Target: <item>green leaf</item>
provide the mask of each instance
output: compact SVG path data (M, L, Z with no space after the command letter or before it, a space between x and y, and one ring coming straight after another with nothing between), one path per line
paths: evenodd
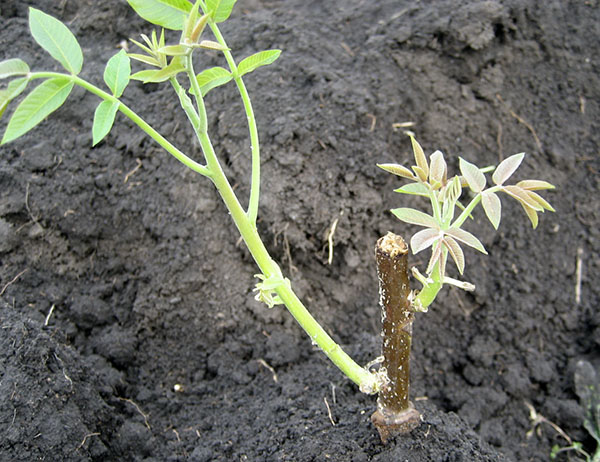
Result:
M9 83L6 90L0 90L0 119L11 101L12 100L22 93L28 85L29 80L26 76L22 78L16 79Z
M225 84L230 81L233 77L231 73L225 69L217 66L217 67L210 68L203 71L197 75L197 80L203 97L212 89L218 86ZM189 93L194 94L193 89Z
M171 45L162 47L157 50L157 52L170 56L183 56L189 53L190 49L189 47L181 44L176 45Z
M258 67L268 65L274 62L281 54L281 50L266 50L254 54L242 60L238 66L238 75L241 76L253 71Z
M158 25L167 29L176 30L182 30L184 25L184 21L192 8L192 4L186 0L127 0L130 6L134 9L137 14L150 23Z
M511 156L501 162L495 170L492 176L492 179L496 185L502 185L516 170L520 165L524 157L525 153L520 153Z
M408 208L397 208L390 211L399 219L407 223L438 229L438 225L435 219L431 216L423 212L414 209Z
M487 252L482 243L472 234L466 231L459 228L450 228L444 231L445 233L466 244L487 255Z
M420 183L411 183L394 190L395 192L405 194L422 196L429 197L429 190L424 184Z
M465 159L459 158L459 164L460 170L467 183L472 190L477 193L481 192L484 188L486 184L486 180L484 175L477 166L464 160Z
M127 86L129 82L131 71L130 59L125 50L121 50L108 60L104 73L104 80L106 84L110 89L115 97L120 97Z
M74 85L70 79L66 78L57 77L45 81L33 90L19 105L16 109L9 122L3 137L1 144L7 143L21 136L33 128L64 103Z
M95 110L92 130L93 138L93 147L97 144L108 134L114 123L115 117L119 106L119 102L102 101Z
M162 69L158 70L146 70L135 73L130 78L135 80L139 80L145 83L154 83L163 82L169 79L179 73L185 71L185 67L181 63L180 61L174 59L168 66Z
M484 209L486 215L496 230L498 228L501 218L501 202L497 194L489 191L483 191L481 194L482 205Z
M29 73L30 69L26 62L17 58L13 58L15 59L10 59L0 62L0 79L8 78L15 76L25 75Z
M61 63L63 67L71 73L77 75L81 70L83 62L83 55L80 46L75 37L65 25L57 19L41 11L34 8L29 8L29 25L32 36L40 46L44 49L55 59Z
M213 19L217 23L222 22L229 18L236 0L206 0L207 9Z

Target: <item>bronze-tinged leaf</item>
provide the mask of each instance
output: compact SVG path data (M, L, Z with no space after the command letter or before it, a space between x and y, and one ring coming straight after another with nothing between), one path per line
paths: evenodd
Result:
M447 176L447 166L442 152L437 149L430 157L430 168L429 177L432 184L437 182L441 185L445 184Z
M516 186L520 187L523 189L533 191L531 190L536 190L555 189L555 186L545 181L537 180L524 180L517 183Z
M434 245L432 252L432 255L430 259L426 271L426 275L430 276L434 268L436 263L439 263L441 258L443 254L441 241L437 241Z
M409 208L397 208L390 211L399 219L407 223L414 224L430 228L438 229L438 225L435 219L431 216L421 211Z
M411 170L401 165L395 164L377 164L378 167L388 172L401 177L415 181L417 178L411 171Z
M161 65L158 60L150 56L139 54L129 53L128 56L133 59L144 63L150 65L157 67L161 67Z
M543 211L543 207L537 203L534 199L530 197L527 191L517 186L513 185L503 186L502 190L520 202L522 205L527 206L537 211Z
M209 40L203 40L199 43L199 47L206 49L214 50L219 51L224 51L229 50L229 48L217 42Z
M486 215L496 230L498 228L501 218L501 202L497 194L489 191L483 191L481 194L482 205L484 209Z
M462 229L458 228L448 228L450 229L444 230L445 234L449 235L462 242L468 245L485 254L488 254L482 243L472 234Z
M492 179L496 185L502 185L516 170L520 165L524 157L525 153L520 153L511 156L501 162L495 170L492 176Z
M486 184L486 180L484 175L479 168L475 165L459 157L459 164L460 170L469 187L475 192L477 193L481 192L484 188Z
M543 209L548 210L555 213L555 209L542 197L538 194L532 191L526 191L527 195L533 200L540 205Z
M414 136L410 135L413 151L415 159L417 166L423 171L425 178L421 181L426 181L429 173L429 169L426 157L421 146L416 140Z
M159 48L156 52L170 56L183 56L189 53L190 48L181 44L176 45L170 45Z
M450 236L445 236L443 241L449 253L453 259L461 275L463 274L465 265L464 254L461 248L457 242Z
M521 203L522 206L524 210L531 222L534 229L537 227L538 223L538 218L536 210L523 203Z
M422 168L417 166L413 166L412 168L413 170L416 174L419 180L425 183L426 181L427 183L427 174Z
M429 190L425 184L416 182L414 183L410 183L399 188L394 190L394 192L405 194L422 196L425 197L429 197Z
M411 239L410 243L413 254L416 254L423 250L424 250L433 245L435 241L441 237L439 231L431 228L427 228L414 234Z

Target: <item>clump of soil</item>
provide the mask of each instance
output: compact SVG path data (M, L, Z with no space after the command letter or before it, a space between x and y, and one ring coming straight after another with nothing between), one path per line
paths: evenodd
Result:
M592 282L600 264L598 192L600 96L598 27L600 15L597 2L443 1L427 4L394 0L321 2L240 0L223 32L238 59L265 48L283 49L280 60L246 78L258 118L263 154L263 188L259 225L268 247L311 310L356 359L365 364L378 354L380 324L373 250L376 239L390 230L409 238L414 229L402 225L386 211L407 202L392 191L400 182L374 167L377 162L409 162L411 144L397 124L409 123L427 152L442 149L456 170L458 155L479 165L495 164L512 153L527 151L520 178L540 178L556 184L557 192L546 194L558 213L543 215L535 232L518 205L505 200L502 224L497 232L477 216L466 228L477 231L490 255L467 254L466 278L478 286L473 295L450 289L414 324L412 393L425 421L415 432L382 446L369 420L376 399L361 394L312 345L283 308L267 309L252 298L255 268L211 184L178 164L121 115L107 140L91 149L92 114L99 100L81 90L74 91L66 105L26 137L0 148L0 380L1 460L332 460L336 461L547 460L551 446L562 441L549 425L528 437L531 424L526 402L577 440L587 442L573 385L574 366L581 357L599 363L599 288ZM122 2L56 2L7 0L1 6L0 60L19 55L35 69L59 69L27 33L27 6L35 6L65 21L81 42L85 58L83 76L101 85L104 64L125 40L151 30ZM248 139L239 99L233 85L213 90L208 97L211 133L224 166L242 197L248 194ZM199 150L168 86L131 83L123 99L184 151L194 154ZM327 234L337 218L333 264L327 265ZM205 53L197 67L223 64L217 54Z

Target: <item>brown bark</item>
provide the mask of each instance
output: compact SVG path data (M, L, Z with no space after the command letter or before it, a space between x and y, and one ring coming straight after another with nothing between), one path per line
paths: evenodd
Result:
M408 248L402 237L389 233L379 239L376 246L376 259L380 293L380 303L382 310L383 361L382 370L387 380L379 394L377 411L372 415L372 421L377 428L384 443L390 438L398 434L409 432L420 424L420 416L409 400L410 362L410 352L412 336L412 324L414 316L409 299L410 289L408 271Z

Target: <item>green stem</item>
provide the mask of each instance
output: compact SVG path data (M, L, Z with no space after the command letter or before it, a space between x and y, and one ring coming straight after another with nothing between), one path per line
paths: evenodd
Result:
M256 263L264 275L268 278L281 275L281 271L278 265L270 256L260 237L254 224L244 211L237 198L218 161L208 135L204 133L199 135L199 140L205 155L209 169L214 174L211 178L229 211L232 218ZM336 366L365 392L372 393L378 391L378 384L375 376L352 360L343 350L326 332L305 307L292 289L285 284L281 284L275 290L292 315L311 338L323 351Z
M255 225L257 220L260 191L260 149L258 133L256 122L250 98L242 77L238 75L238 70L234 59L217 25L214 21L209 20L209 25L217 41L227 49L223 51L224 56L232 73L235 82L243 102L247 120L250 137L251 149L252 167L250 195L247 214L251 222Z
M416 297L416 305L421 307L425 309L434 301L437 296L443 285L443 281L441 278L441 274L439 268L439 259L438 262L434 265L431 276L432 281L428 285L423 287Z
M189 53L186 59L187 74L190 82L191 88L193 89L196 102L198 110L197 114L199 117L200 124L197 129L202 132L207 132L208 128L207 116L206 109L199 85L196 77L193 65L192 53ZM171 80L177 81L174 77Z
M198 163L190 158L174 146L165 138L153 128L131 109L116 97L100 89L89 82L74 75L51 72L38 72L32 73L28 76L30 80L41 78L54 78L58 77L68 79L104 100L118 103L120 111L134 122L139 127L169 153L179 161L192 170L205 176L210 177L211 173L207 167Z
M481 200L481 195L482 194L478 193L465 208L456 220L452 223L450 227L456 228L460 228L471 214L471 213Z
M281 276L281 269L270 256L259 235L254 222L243 209L228 180L222 169L207 132L198 129L196 122L197 118L193 106L186 101L181 94L181 88L174 78L172 83L180 97L184 101L182 105L192 123L206 160L208 168L212 174L211 179L222 198L239 232L256 263L267 279L273 276ZM292 315L311 338L324 352L338 368L364 391L371 393L377 391L378 385L375 376L352 360L335 341L331 338L314 318L289 286L281 283L275 290ZM201 111L205 108L201 97L198 101ZM194 70L188 69L193 74Z

